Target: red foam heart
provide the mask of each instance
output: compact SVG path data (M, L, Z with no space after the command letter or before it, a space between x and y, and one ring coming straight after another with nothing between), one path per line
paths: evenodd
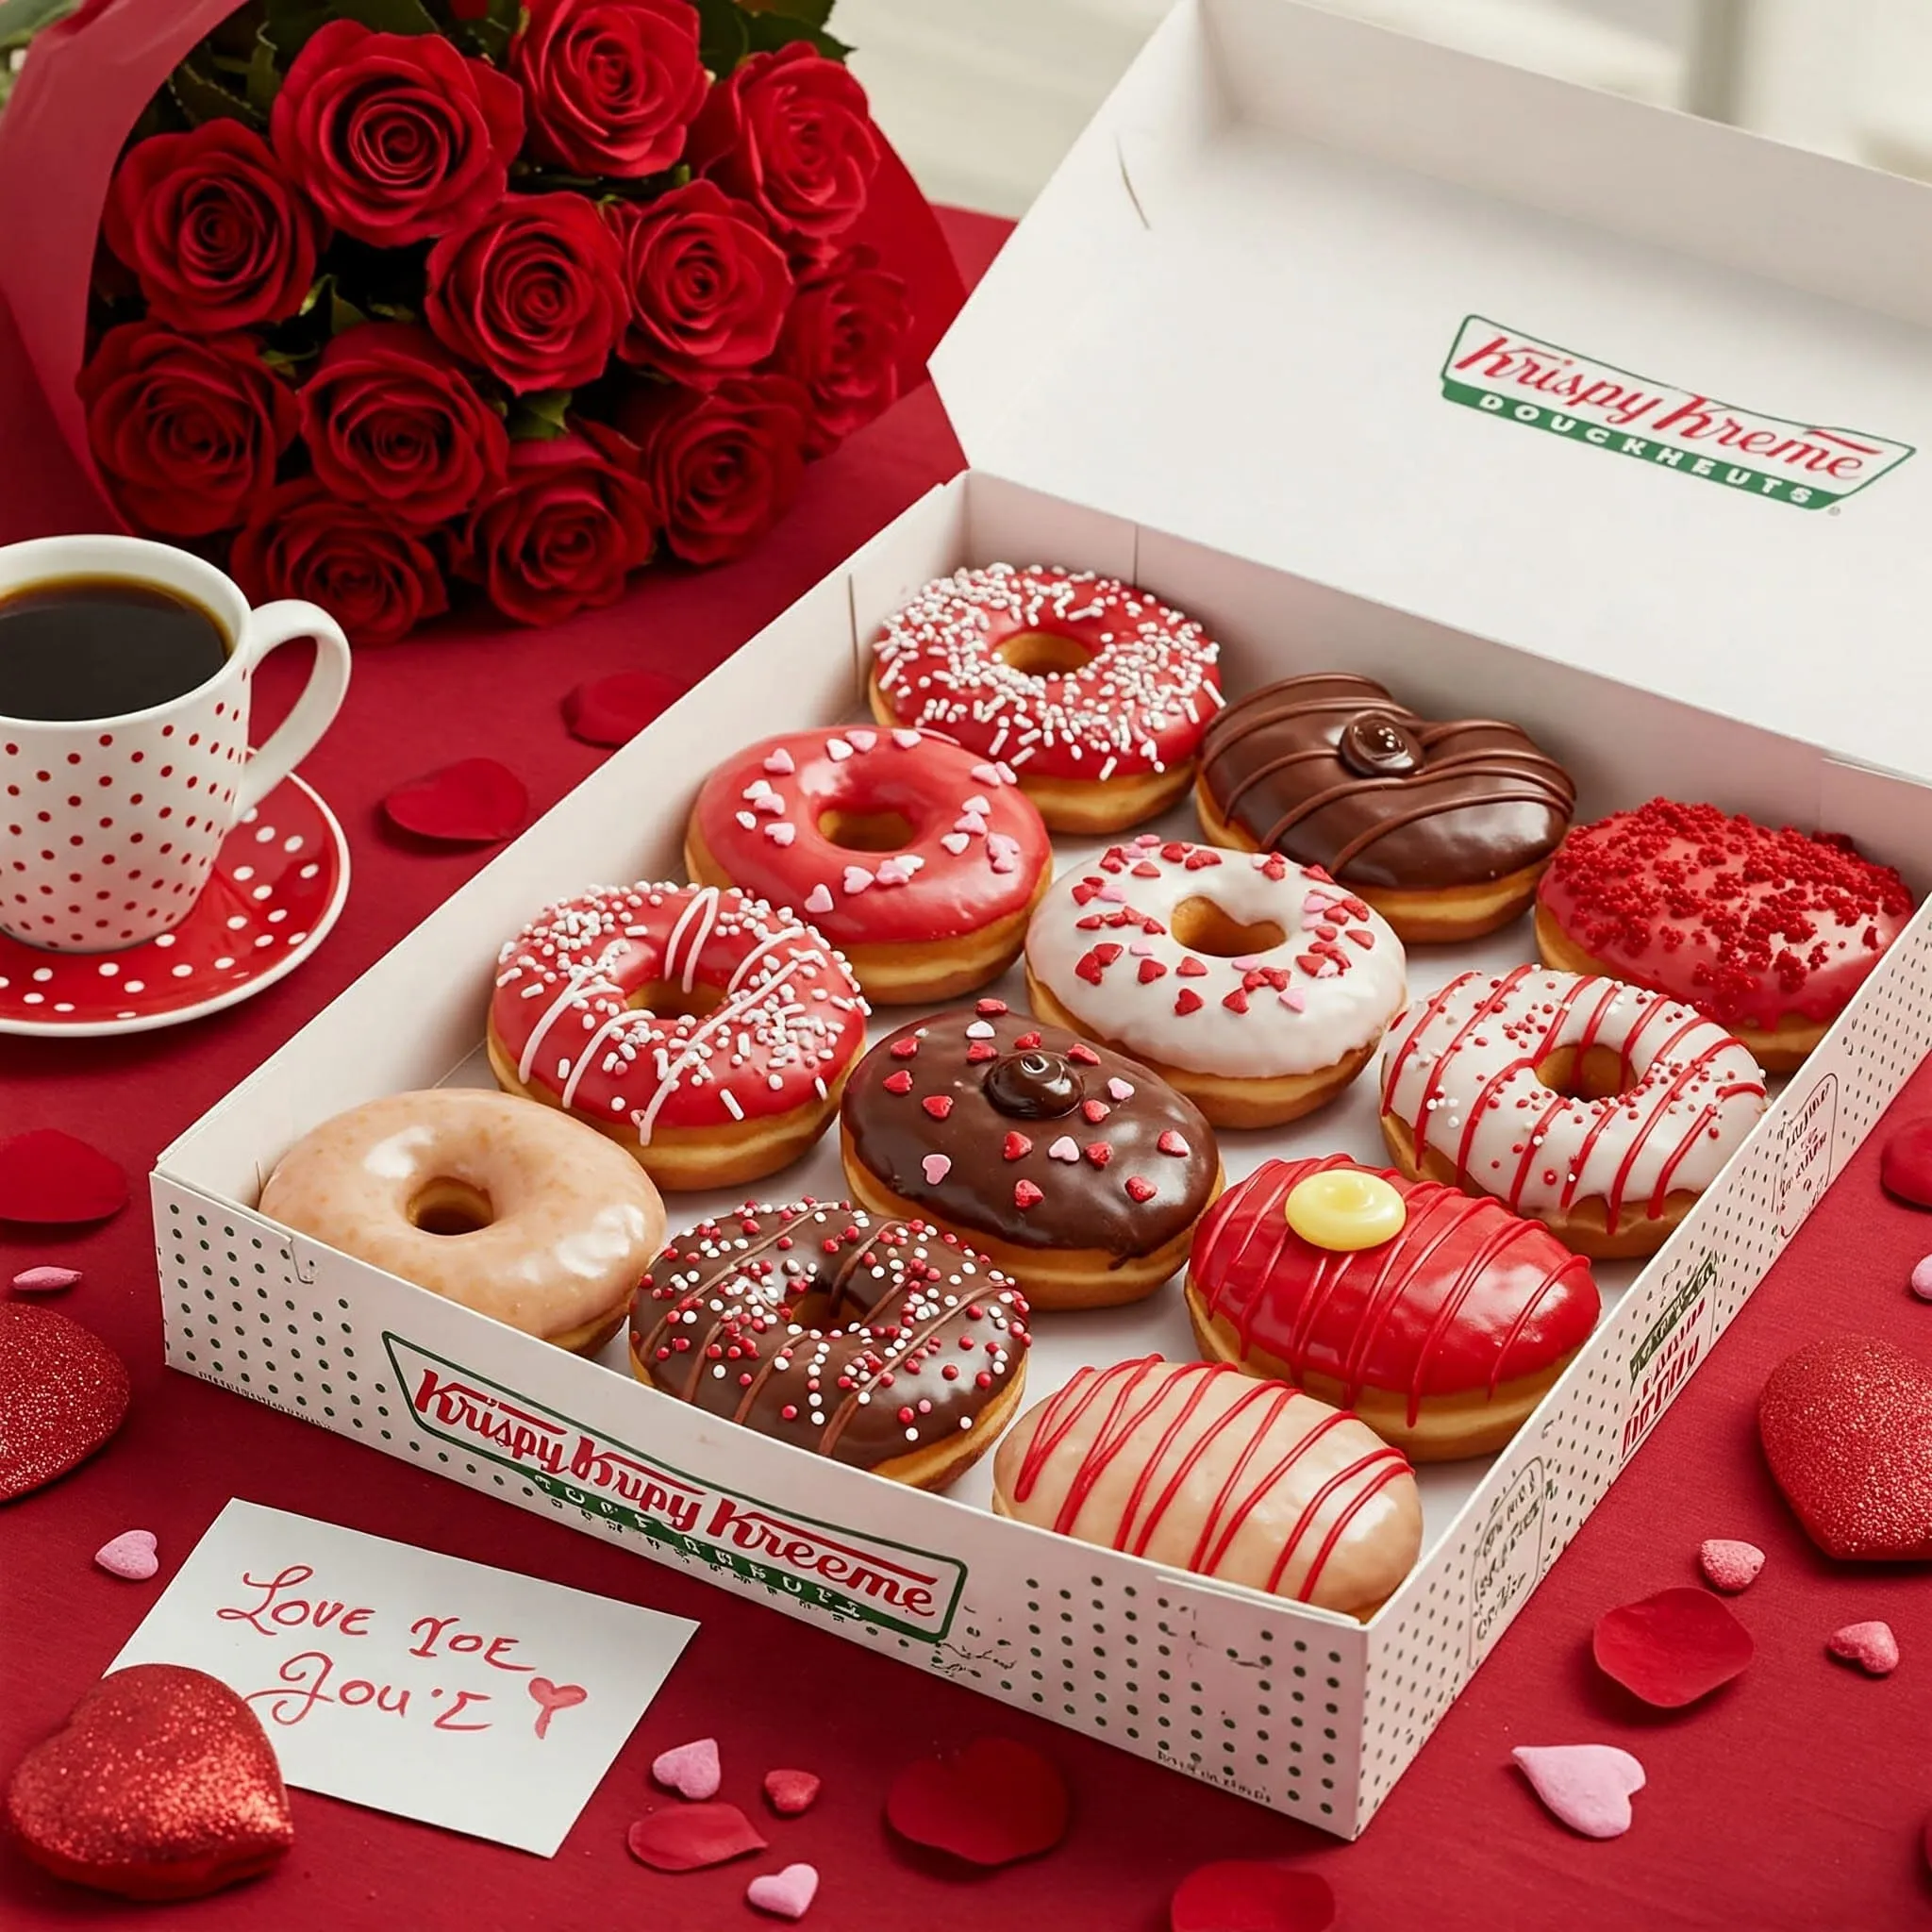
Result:
M1325 1932L1336 1915L1334 1894L1326 1880L1312 1872L1256 1861L1230 1860L1207 1864L1191 1873L1174 1891L1170 1907L1171 1932Z
M34 1491L75 1467L105 1443L120 1426L128 1404L131 1385L125 1362L106 1341L64 1314L38 1303L0 1303L0 1502Z
M419 836L450 842L495 842L508 838L523 826L529 813L529 793L520 778L496 759L475 758L458 761L396 786L384 800L384 810L394 824Z
M1916 1121L1891 1134L1886 1141L1881 1157L1880 1177L1882 1186L1894 1196L1914 1206L1932 1208L1932 1118Z
M622 746L660 714L679 693L670 681L648 671L626 671L579 685L563 699L562 710L568 731L579 740L595 745L610 747Z
M1766 1380L1759 1401L1759 1437L1773 1474L1811 1539L1824 1554L1842 1560L1922 1560L1932 1557L1932 1368L1887 1340L1846 1334L1807 1344L1786 1358Z
M736 1806L722 1802L680 1804L649 1813L630 1825L625 1841L632 1856L652 1868L666 1872L691 1871L716 1865L766 1848L768 1842Z
M219 1680L185 1666L143 1663L111 1674L75 1706L64 1727L29 1753L13 1774L7 1796L8 1815L28 1856L58 1877L144 1901L196 1897L265 1872L287 1853L294 1834L289 1800L272 1746L248 1705Z
M819 1795L822 1782L819 1776L808 1772L793 1769L774 1769L764 1774L763 1789L768 1802L775 1812L782 1816L796 1816L808 1809Z
M949 1853L976 1865L998 1866L1046 1852L1061 1841L1069 1823L1069 1796L1063 1780L1053 1763L1032 1748L1008 1738L986 1737L974 1740L954 1757L919 1760L899 1773L887 1798L886 1816L893 1830L912 1841Z
M1749 1632L1719 1598L1695 1586L1678 1586L1607 1611L1598 1620L1593 1636L1593 1654L1599 1668L1642 1701L1671 1709L1693 1703L1739 1674L1751 1661L1756 1648Z
M87 1142L58 1129L41 1128L0 1141L0 1220L49 1224L99 1221L116 1213L126 1205L130 1191L122 1168Z

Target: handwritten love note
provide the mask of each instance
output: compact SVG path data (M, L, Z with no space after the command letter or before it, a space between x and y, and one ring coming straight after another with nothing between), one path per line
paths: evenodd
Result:
M206 1533L111 1668L156 1661L193 1666L219 1677L247 1700L264 1724L288 1783L551 1857L697 1627L691 1621L234 1499Z

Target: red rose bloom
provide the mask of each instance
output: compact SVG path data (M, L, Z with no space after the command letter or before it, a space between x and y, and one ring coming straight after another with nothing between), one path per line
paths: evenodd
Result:
M508 487L472 518L467 533L468 570L483 584L495 608L515 621L537 625L557 623L583 608L608 607L623 596L627 574L648 560L655 545L655 520L649 491L631 467L635 458L609 430L586 423L575 432L549 441L525 441L514 444Z
M400 524L422 528L465 515L504 484L510 448L502 418L477 395L462 369L426 331L408 325L371 322L334 338L301 394L304 436L317 478L337 497L378 507Z
M342 233L378 246L398 247L430 239L480 217L501 197L524 137L523 95L514 83L481 60L466 58L441 36L375 33L354 21L337 18L321 28L295 58L274 105L270 129L276 156L325 215Z
M86 408L91 447L113 495L130 521L149 531L173 536L203 536L242 524L255 500L272 486L278 458L295 436L299 414L295 395L263 365L258 341L240 333L192 339L143 321L110 329L76 380Z
M695 174L716 180L726 191L751 203L796 254L815 258L863 212L882 153L861 86L846 68L797 42L776 51L752 55L711 91L693 126L685 158Z
M704 103L709 82L699 54L699 17L690 0L528 0L525 25L511 45L508 66L525 92L531 156L581 175L636 178L669 169L680 157L687 128Z
M777 343L793 290L787 259L744 204L734 201L709 181L695 180L646 206L612 203L605 209L623 247L625 281L629 294L629 323L617 350L623 359L677 381L701 387L762 361Z
M806 454L820 457L889 408L897 397L899 350L910 318L903 279L880 269L874 251L856 248L801 286L779 342L774 366L802 385L811 402Z
M272 493L234 541L229 568L253 604L286 597L313 601L331 614L357 646L394 641L449 607L446 586L435 554L421 535L398 528L388 511L334 498L316 478L294 480Z
M656 386L635 390L620 410L620 427L640 446L642 471L664 520L665 541L674 554L691 564L712 564L741 555L767 532L795 499L802 481L808 401L795 384L780 376L730 377L708 392Z
M429 255L425 317L438 337L456 354L487 369L516 392L575 388L601 375L629 315L617 241L590 200L572 192L506 198L482 221L440 242Z
M239 122L218 118L189 132L156 135L130 147L119 165L103 214L103 234L116 257L135 273L153 320L190 331L214 333L286 319L297 312L314 278L320 238L317 219L264 141Z

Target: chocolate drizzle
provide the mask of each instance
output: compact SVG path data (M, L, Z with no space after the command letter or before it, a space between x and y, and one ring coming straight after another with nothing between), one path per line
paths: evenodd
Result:
M1521 871L1546 858L1564 835L1575 799L1569 774L1514 724L1482 718L1433 723L1395 703L1384 686L1352 674L1323 674L1282 680L1243 699L1213 720L1203 741L1202 782L1219 815L1256 841L1302 864L1321 866L1343 882L1385 890L1437 890L1486 882Z

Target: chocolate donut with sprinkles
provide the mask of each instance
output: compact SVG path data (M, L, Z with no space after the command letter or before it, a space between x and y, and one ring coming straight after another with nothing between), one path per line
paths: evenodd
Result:
M599 888L549 908L502 948L489 1013L488 1054L500 1087L573 1114L627 1147L661 1189L681 1190L734 1185L762 1176L801 1157L829 1123L849 1071L862 1050L868 1007L841 955L803 920L735 890L647 882L625 888Z
M1138 824L1172 804L1190 785L1202 735L1221 704L1217 645L1199 624L1140 589L1112 578L1041 565L1020 567L1000 563L935 580L888 621L876 641L870 692L874 713L884 725L929 726L952 738L1024 787L1054 831L1107 834Z
M686 833L686 863L694 880L740 888L803 911L843 955L873 1002L938 1002L983 986L1009 967L1024 941L1028 916L1051 879L1052 847L1037 808L993 767L941 738L913 729L841 725L790 733L748 746L716 769L701 787Z
M854 1198L876 1213L924 1219L985 1254L1017 1280L1035 1307L1080 1308L1131 1302L1153 1292L1182 1265L1193 1225L1223 1186L1222 1167L1212 1130L1199 1109L1141 1063L987 999L903 1026L874 1046L853 1073L841 1107L841 1154Z
M632 1304L630 1358L637 1379L714 1415L806 1450L921 1489L942 1490L987 1450L1018 1407L1024 1382L1028 1307L1010 1280L985 1259L924 1222L878 1218L846 1204L805 1201L782 1207L749 1205L675 1237L645 1276Z

